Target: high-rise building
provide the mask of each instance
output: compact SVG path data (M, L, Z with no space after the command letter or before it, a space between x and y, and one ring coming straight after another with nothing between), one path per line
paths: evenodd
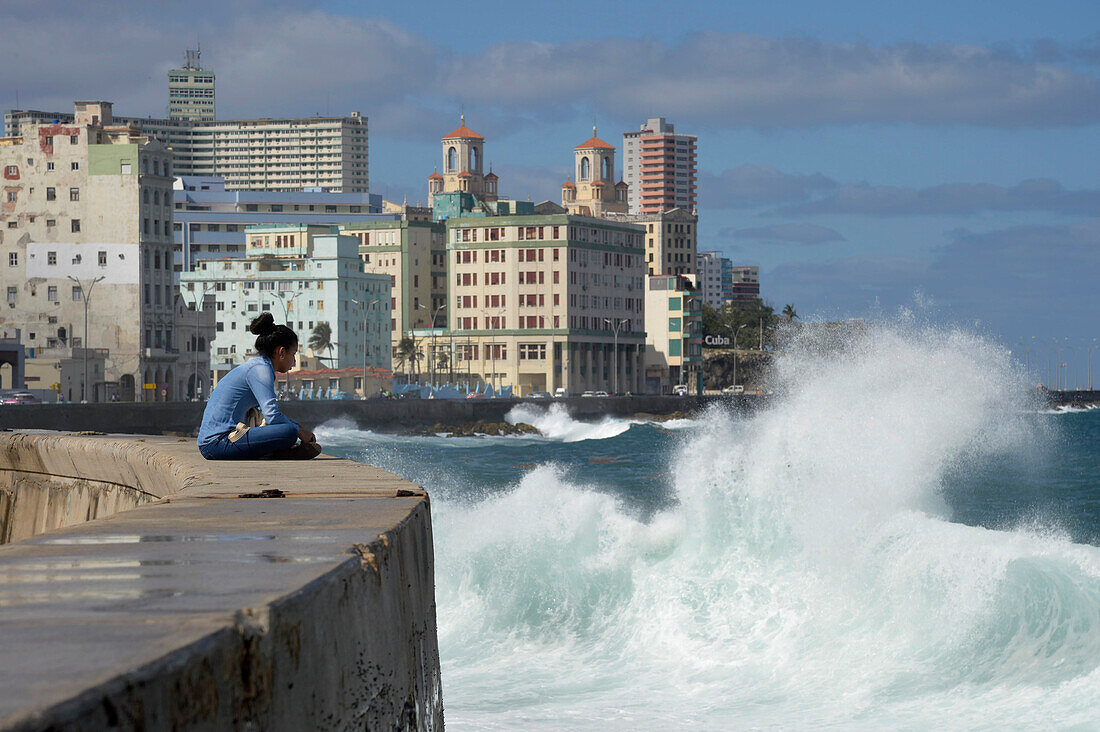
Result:
M369 193L368 142L368 120L355 111L349 116L234 120L115 117L115 123L132 126L139 133L158 140L170 148L174 157L174 168L179 175L223 177L227 190L278 191L300 191L306 188L317 188L332 192ZM5 114L5 134L18 136L23 126L31 124L72 124L74 115L32 110L8 110Z
M105 357L105 373L89 376L88 384L73 399L169 400L177 398L182 375L176 370L177 346L171 261L172 235L172 155L162 144L115 120L109 101L76 102L71 123L22 124L19 135L0 138L0 168L3 172L4 198L0 218L0 286L7 296L0 314L0 337L18 337L33 359L68 359L76 348Z
M705 304L718 309L729 302L749 302L760 297L759 266L734 266L730 259L722 256L716 251L698 253L696 257L696 267L698 286L703 295Z
M649 119L637 130L623 133L624 163L623 180L629 185L628 196L630 213L651 213L676 208L692 211L696 209L697 168L696 163L696 136L675 133L674 125L661 117Z
M597 137L597 128L593 125L593 136L574 148L574 177L576 182L568 181L562 185L562 205L569 213L582 216L600 217L612 214L627 212L627 184L620 180L616 183L615 147Z
M182 67L169 71L169 95L168 116L170 120L215 120L215 75L213 71L202 68L200 64L201 50L188 49L185 53L185 61Z
M202 261L194 271L180 273L180 290L185 299L206 308L206 294L213 294L216 311L214 339L210 347L210 367L216 380L253 354L255 336L248 332L248 323L262 311L269 311L299 334L302 355L312 332L319 323L328 323L331 347L313 355L331 368L390 367L390 277L363 272L356 238L339 234L337 227L299 225L251 226L247 231L247 256Z

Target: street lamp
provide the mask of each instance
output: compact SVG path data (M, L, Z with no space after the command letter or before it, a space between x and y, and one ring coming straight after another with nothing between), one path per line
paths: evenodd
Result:
M623 324L629 322L629 318L624 318L613 320L605 318L603 322L611 324L614 336L614 355L613 359L614 363L613 382L613 394L618 395L617 383L618 369L618 355L617 342L618 334Z
M95 277L86 288L80 280L70 274L67 278L76 283L81 293L81 298L83 302L84 316L83 345L84 349L83 370L83 380L81 392L82 403L87 402L88 362L88 350L89 346L88 329L88 313L89 303L95 284L104 279L104 276Z
M381 299L374 299L368 303L352 298L352 301L358 305L363 309L363 362L362 395L365 399L367 395L367 356L368 350L367 346L368 342L368 315L373 306L381 302Z
M496 359L492 349L495 345L495 336L490 332L489 341L489 357L487 360L491 362L492 371L491 374L492 377L491 382L495 391L497 387ZM489 309L483 309L480 311L485 317L485 325L487 330L491 330L489 319L489 313L494 312L501 316L504 312L505 308L500 308L491 312Z
M737 340L739 331L747 326L747 324L742 324L735 330L732 326L728 326L733 333L733 350L734 362L733 381L735 387L737 384Z
M293 303L294 300L304 294L303 291L299 290L292 295L286 302L279 294L273 291L265 291L265 294L269 295L277 302L281 305L284 315L284 324L289 321L288 312L289 310L288 303Z
M432 314L430 326L432 330L431 353L429 357L429 373L433 388L436 387L434 376L434 363L436 356L436 323L439 312L447 307L446 302L432 310L421 302L417 307L430 311Z

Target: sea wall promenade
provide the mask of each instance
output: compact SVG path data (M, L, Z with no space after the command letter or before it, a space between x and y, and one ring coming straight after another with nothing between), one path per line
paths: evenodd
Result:
M762 401L764 397L672 396L635 396L631 397L575 398L548 400L474 399L389 399L290 401L280 403L281 410L295 421L314 426L335 419L348 419L362 429L393 431L442 423L452 425L478 421L499 422L517 404L548 406L553 403L563 403L575 419L598 419L606 415L629 416L640 413L659 414L694 410L720 400L733 400L748 407ZM87 431L107 431L120 433L190 435L197 431L205 404L200 402L170 402L166 403L42 404L0 405L0 428Z
M195 729L443 729L442 694L436 635L431 519L428 498L421 488L375 468L324 456L310 462L205 462L189 438L2 432L0 446L0 730ZM121 420L133 405L110 412Z

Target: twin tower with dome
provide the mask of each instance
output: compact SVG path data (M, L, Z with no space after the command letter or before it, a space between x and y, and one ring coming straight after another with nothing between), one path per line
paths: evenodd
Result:
M561 205L571 214L600 217L606 214L624 214L628 212L628 185L620 178L616 183L615 147L599 138L594 125L592 137L574 148L574 172L575 182L567 180L562 186ZM494 202L499 199L498 176L491 170L484 174L484 137L468 128L462 114L459 127L442 138L442 174L437 170L428 177L429 201L437 194L460 192L468 194L481 201Z

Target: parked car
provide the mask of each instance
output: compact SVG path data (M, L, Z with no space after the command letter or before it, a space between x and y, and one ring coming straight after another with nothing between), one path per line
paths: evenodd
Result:
M41 403L40 399L34 395L28 392L13 392L0 398L0 403L5 404L16 404Z
M721 393L727 395L744 394L744 385L730 385L725 387L721 391Z
M568 392L564 387L560 387L555 389L554 396L556 398L563 398L568 397Z
M596 392L591 390L587 390L582 393L581 397L594 397L596 396Z
M528 394L528 398L535 399L548 399L552 397L548 392L542 391L535 391Z
M688 386L683 384L673 385L673 394L679 396L686 396L688 393Z
M605 391L600 390L595 392L595 397L608 397L609 393Z

